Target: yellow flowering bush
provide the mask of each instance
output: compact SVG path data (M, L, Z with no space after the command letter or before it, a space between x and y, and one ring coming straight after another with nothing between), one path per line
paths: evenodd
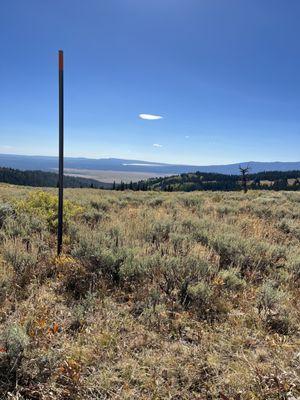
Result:
M35 216L39 217L47 222L47 224L51 231L54 231L57 227L58 198L56 195L43 191L35 191L30 193L26 199L18 201L16 205L16 208L19 213L28 213ZM68 200L64 200L64 208L63 212L64 222L66 226L72 219L83 211L83 208L75 204Z

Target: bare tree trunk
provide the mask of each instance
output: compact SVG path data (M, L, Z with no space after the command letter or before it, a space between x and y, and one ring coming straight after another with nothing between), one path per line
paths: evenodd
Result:
M247 168L242 168L241 166L239 167L242 177L242 184L244 193L247 193L248 189L247 186L247 175L249 171L249 166L245 167Z

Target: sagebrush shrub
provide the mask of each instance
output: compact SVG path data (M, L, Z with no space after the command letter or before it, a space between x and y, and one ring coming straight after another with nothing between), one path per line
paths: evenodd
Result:
M19 242L6 242L3 254L4 260L12 266L15 272L18 281L29 281L33 276L34 268L37 264L38 258L36 251L27 251L23 244Z
M0 204L0 228L2 227L7 217L11 216L14 214L14 210L12 205L8 203L4 203Z
M300 252L296 249L292 250L291 249L289 255L287 259L286 266L287 270L292 274L294 280L298 282L300 281Z
M234 269L227 269L229 270L224 270L220 271L218 275L222 280L225 288L232 291L239 291L244 289L246 285L246 281L239 276L238 270Z
M154 273L153 269L157 261L157 257L153 256L142 256L138 255L138 252L133 249L127 252L127 255L122 264L120 268L120 276L124 282L138 282L141 284L143 280L144 280L150 276Z
M266 321L265 322L268 329L279 334L285 335L289 335L297 330L297 324L294 320L290 314L289 310L282 308L277 313L273 314L269 313L266 317Z
M82 219L89 224L90 224L94 225L107 218L107 216L103 210L93 209L89 210L88 210L83 213L82 214Z
M95 201L94 199L91 203L92 208L93 208L99 211L103 211L104 212L109 210L110 204L107 200L101 200Z
M212 290L207 284L208 283L200 282L194 285L193 285L188 288L188 294L190 297L191 301L195 304L198 309L199 313L205 310L209 304L213 295L213 291Z
M167 221L160 221L154 222L147 234L147 237L152 243L156 243L158 245L162 242L163 242L169 239L169 236L172 229L172 224L170 221L166 220Z
M257 298L257 302L258 310L261 312L269 313L274 310L280 307L282 299L284 298L284 293L278 289L274 286L274 282L273 282L268 281L263 284L258 293Z
M149 199L147 203L149 206L154 208L157 207L161 206L164 202L163 198L157 197L156 198L150 199Z
M197 207L197 208L202 206L203 204L203 199L200 198L200 197L185 195L185 196L181 198L181 202L184 207Z
M204 319L210 321L218 320L225 317L228 312L228 306L224 298L220 297L220 294L217 295L207 282L201 281L191 286L190 285L187 291L187 300L186 302L187 306L193 309L200 319Z
M5 344L6 352L12 361L15 361L25 350L29 343L29 338L24 328L17 324L9 325L3 334L3 336L1 339Z

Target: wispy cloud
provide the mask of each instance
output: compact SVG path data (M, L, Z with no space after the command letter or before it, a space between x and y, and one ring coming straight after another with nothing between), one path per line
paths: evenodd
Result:
M191 136L187 135L186 134L185 139L189 139L190 137Z
M9 145L2 145L1 144L0 149L5 150L9 150L13 149L13 147Z
M154 142L153 147L159 148L163 147L161 144L155 143Z
M139 118L145 120L158 120L163 118L163 117L159 115L149 114L139 114Z

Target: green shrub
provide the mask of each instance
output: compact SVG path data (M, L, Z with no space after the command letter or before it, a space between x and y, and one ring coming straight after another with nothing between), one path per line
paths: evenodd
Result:
M181 226L183 233L188 234L195 232L198 227L199 223L194 219L189 218L187 219L183 219L181 223Z
M279 308L281 304L282 300L284 296L284 293L279 290L274 286L274 282L267 281L267 282L263 284L259 292L258 293L257 300L257 304L259 312L264 312L268 314L269 313Z
M151 207L153 208L161 206L164 202L163 198L157 197L149 200L148 200L147 204Z
M234 233L224 232L225 233L216 234L210 237L208 241L209 245L220 255L220 268L227 268L233 265L241 267L242 271L255 269L263 271L274 266L282 266L285 255L285 248L278 245L272 245L266 242L261 241L259 242L251 238L244 238Z
M31 273L33 268L37 263L38 258L36 252L29 252L25 249L21 243L17 242L7 242L4 249L3 253L3 257L5 261L9 263L13 268L15 272L17 277L21 279L26 279L26 280L31 278Z
M82 213L82 219L89 224L96 224L103 220L107 218L107 216L103 210L93 209L89 209Z
M240 278L240 277L237 270L232 268L233 269L224 270L219 272L219 275L223 281L224 285L225 288L232 291L239 291L244 289L246 285L246 283L244 279Z
M289 255L287 259L286 265L287 269L291 272L294 280L298 282L300 281L300 255L299 251L295 249L296 250L291 250Z
M28 235L28 234L27 230L25 225L24 227L24 221L22 218L16 217L10 217L5 220L3 227L3 230L8 237L12 238L23 237ZM25 220L26 218L26 213L24 218Z
M21 213L16 215L15 215L6 219L3 228L4 232L5 230L6 235L12 238L20 237L24 238L26 237L30 237L35 234L37 234L44 237L48 236L46 224L40 217L33 215Z
M87 231L85 234L81 235L79 241L74 246L71 252L72 256L77 258L89 267L90 271L98 275L106 276L111 282L118 283L120 279L120 269L123 264L127 254L125 249L119 248L108 248L105 236L99 233L90 235Z
M215 267L206 260L190 256L185 256L181 257L165 257L160 260L160 266L155 275L160 274L160 286L167 295L173 297L175 296L182 305L186 304L188 300L188 291L189 287L197 282L201 279L209 280L215 271Z
M228 312L228 306L224 299L214 293L214 290L205 282L199 282L189 287L187 292L188 300L187 305L195 311L199 318L207 320L211 322L223 318Z
M155 265L155 261L156 257L154 256L140 256L133 250L127 251L127 255L125 259L120 268L120 276L124 282L139 282L139 285L144 280L150 276L155 271L151 271Z
M300 239L300 226L298 221L293 219L284 218L284 219L277 223L278 228L282 230L284 232L288 234L292 234L294 236L298 239Z
M193 285L188 288L188 296L189 294L191 300L197 307L200 312L205 310L208 306L210 304L213 293L212 289L206 284L208 283L200 282L194 285Z
M174 232L176 233L170 233L170 245L172 245L175 253L179 255L181 255L186 254L189 248L190 242L189 238L184 234L178 233Z
M199 197L193 196L189 196L187 195L183 197L180 200L183 206L189 208L202 206L203 204L203 199L202 199Z
M24 328L17 324L9 325L3 335L2 339L5 344L6 352L11 360L15 360L19 358L29 344L29 338Z
M104 212L109 210L110 204L107 200L99 200L97 201L91 201L90 205L91 203L92 208L96 209L96 210Z
M0 228L2 227L5 221L8 217L13 215L14 214L14 210L12 206L11 205L7 203L4 203L0 205Z
M233 214L235 214L237 210L235 207L226 205L219 205L216 209L216 210L220 217L221 216Z
M152 243L156 243L158 245L162 242L163 242L169 239L169 236L172 229L172 224L171 222L166 220L167 221L162 221L154 222L147 234L147 238L151 240Z
M70 232L71 240L75 242L72 247L71 254L75 257L79 258L87 262L92 263L96 262L98 257L100 257L101 249L102 247L106 247L106 242L105 235L101 232L94 231L92 232L85 228L80 229L75 225L70 225Z

